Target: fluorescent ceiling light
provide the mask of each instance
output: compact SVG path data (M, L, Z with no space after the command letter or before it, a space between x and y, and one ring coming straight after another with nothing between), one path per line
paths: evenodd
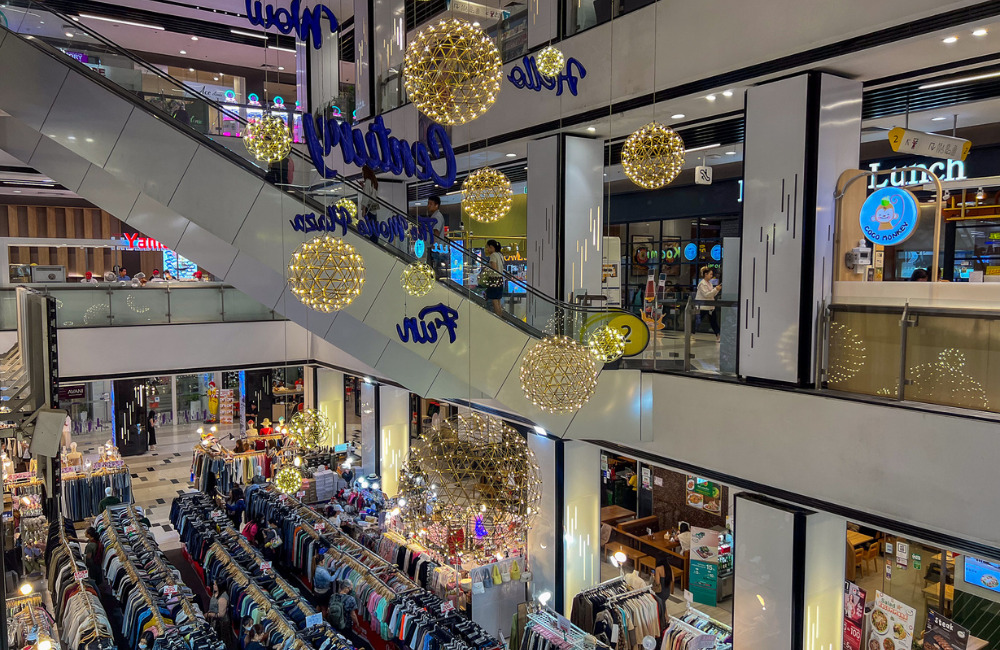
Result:
M267 48L273 50L292 53L296 53L295 49L284 48L270 45L268 45Z
M266 40L268 38L266 34L256 33L244 31L236 29L232 29L229 31L233 34Z
M716 148L721 146L720 142L715 144L713 144L694 148L686 149L684 153L689 153Z
M947 117L945 116L937 116L932 118L931 117L931 121L943 121L947 119Z
M993 78L1000 77L1000 71L978 75L970 76L952 80L932 83L919 86L918 90L923 90L959 84L969 82L983 80Z
M726 151L725 154L728 155L732 156L737 155L737 152L735 151Z
M164 31L165 27L141 23L94 15L81 13L77 15L80 18L96 20L139 27L157 30Z

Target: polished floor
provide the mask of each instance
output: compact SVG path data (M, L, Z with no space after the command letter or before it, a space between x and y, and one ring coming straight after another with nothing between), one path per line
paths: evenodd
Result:
M179 537L169 522L170 507L174 497L192 489L190 482L192 451L201 438L197 432L199 423L161 426L157 429L157 449L140 456L131 456L124 459L130 470L135 504L144 508L146 515L150 520L156 541L164 551L180 547ZM96 455L98 447L110 439L108 430L78 435L73 437L85 459L90 455ZM239 424L218 425L217 436L221 439L239 430ZM226 441L226 446L233 447L232 441Z

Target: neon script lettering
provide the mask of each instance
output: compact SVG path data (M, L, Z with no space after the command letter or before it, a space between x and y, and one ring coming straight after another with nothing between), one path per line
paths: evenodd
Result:
M455 343L456 337L458 311L440 302L438 305L423 308L419 313L419 317L404 317L402 327L397 324L396 329L400 340L405 343L410 341L411 337L415 343L434 343L438 341L438 328L446 328L449 336L449 343ZM427 317L436 313L436 317L428 321Z
M438 124L434 124L427 130L427 143L411 143L390 136L391 130L385 126L382 117L378 116L369 124L367 133L335 118L324 120L320 115L313 119L307 116L303 120L303 128L311 159L319 174L327 179L337 177L337 172L327 167L324 158L330 154L333 148L339 145L345 163L360 166L367 165L377 172L388 172L424 180L431 179L441 187L447 189L454 185L457 173L457 165L452 145L444 128ZM431 161L445 158L447 164L444 176L439 175L433 167Z
M281 33L286 35L295 30L298 39L307 43L311 42L314 49L321 49L323 42L321 20L325 16L328 20L331 33L336 33L338 28L338 21L332 10L323 5L318 5L312 8L305 8L300 11L301 0L292 0L290 9L280 8L275 9L272 5L262 6L261 0L245 0L247 18L252 25L259 26L265 29L276 27Z
M546 77L539 72L534 56L525 56L522 61L523 67L515 66L508 75L508 80L517 88L525 88L539 92L543 89L556 90L556 96L563 94L564 84L568 87L570 93L576 97L578 93L577 88L579 80L585 77L587 72L580 62L571 56L566 61L565 70L556 77ZM575 66L576 74L572 71Z
M412 224L402 215L394 215L381 222L373 214L358 217L356 228L361 236L370 238L377 236L392 244L397 239L402 242L409 236L411 240L429 240L434 236L429 226L435 223L435 219L421 218L419 226ZM289 221L294 231L307 233L319 232L335 234L339 225L342 236L346 234L348 227L353 224L354 219L346 209L328 205L326 215L306 214L299 214Z

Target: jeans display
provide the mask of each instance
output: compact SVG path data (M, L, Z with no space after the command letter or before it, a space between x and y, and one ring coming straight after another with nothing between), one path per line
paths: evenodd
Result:
M111 623L102 604L95 585L89 578L76 579L74 575L87 570L72 524L61 518L50 525L46 558L48 587L64 647L83 650L109 650L115 647Z
M111 487L115 495L127 504L132 502L132 480L128 467L124 465L121 469L113 471L98 470L89 474L77 474L63 476L61 481L62 489L62 512L65 517L73 521L79 521L100 514L99 503L105 496L106 488Z
M180 574L165 558L148 532L139 522L134 509L127 505L111 506L94 521L104 547L102 567L105 580L121 606L124 616L122 633L129 648L136 649L145 634L155 628L157 632L155 648L159 650L225 650L224 646L196 603L194 595L190 588L180 583Z

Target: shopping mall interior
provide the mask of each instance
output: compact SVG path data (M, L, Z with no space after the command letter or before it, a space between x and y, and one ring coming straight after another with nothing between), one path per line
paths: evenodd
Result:
M993 447L1000 438L1000 4L995 0L676 3L648 0L0 0L0 351L0 463L3 485L0 642L6 650L1000 650L1000 520L988 505L1000 486Z

